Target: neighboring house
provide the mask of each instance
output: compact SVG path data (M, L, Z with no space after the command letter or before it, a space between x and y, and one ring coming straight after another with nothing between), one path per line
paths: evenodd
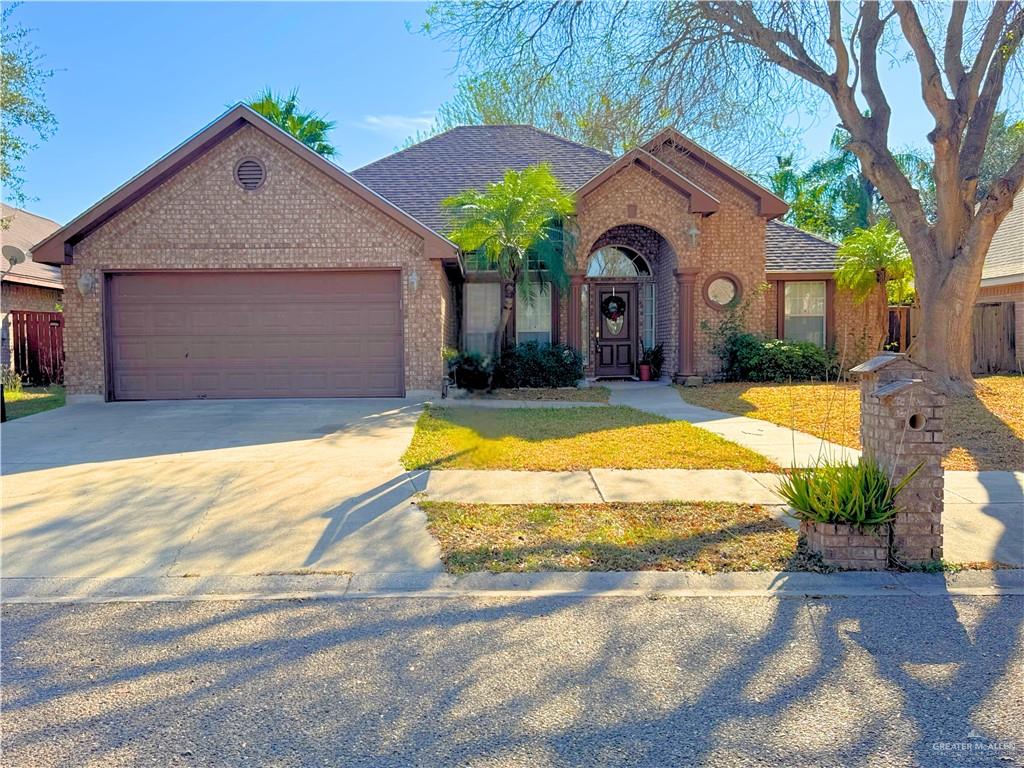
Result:
M11 310L21 310L43 312L54 312L62 303L63 288L60 267L35 261L30 251L32 246L59 229L59 224L53 221L20 209L0 204L0 215L4 228L0 230L2 283L0 287L0 309L2 316L2 343L0 347L0 363L5 366L11 366L12 355ZM8 257L16 253L23 259L12 268Z
M980 289L975 312L975 372L991 370L1017 370L1020 361L1024 361L1024 192L1018 192L1013 207L995 233L984 264Z
M590 376L631 376L642 344L664 343L667 372L679 377L715 374L717 363L705 325L714 326L733 299L749 298L752 329L846 348L863 337L864 307L854 308L833 289L835 246L772 221L788 209L781 199L671 129L618 159L528 126L459 127L347 174L240 104L36 247L37 260L62 265L70 289L65 299L65 379L70 395L112 399L391 395L440 388L444 346L486 350L498 324L498 276L442 236L449 226L439 203L450 194L500 179L505 170L547 161L560 181L577 193L579 241L574 275L567 292L544 291L532 306L519 301L508 339L565 342L583 350Z

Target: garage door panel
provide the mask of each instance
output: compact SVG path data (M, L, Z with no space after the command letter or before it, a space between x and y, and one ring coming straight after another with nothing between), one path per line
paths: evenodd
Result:
M394 396L403 393L400 285L398 272L323 272L155 273L112 276L109 288L113 396L117 399L151 399L269 397Z

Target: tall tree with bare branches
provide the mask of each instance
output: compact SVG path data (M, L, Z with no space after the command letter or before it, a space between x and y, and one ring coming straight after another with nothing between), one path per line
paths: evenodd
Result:
M586 52L614 40L624 72L642 71L650 86L670 98L683 84L702 83L734 102L749 98L763 104L766 91L774 93L781 109L798 94L828 99L850 139L845 147L859 158L863 174L881 194L911 254L922 315L922 330L911 353L937 373L939 385L949 393L971 389L971 320L984 260L994 232L1010 209L1024 177L1024 153L1008 158L987 189L979 190L981 166L994 116L1021 95L1021 39L1024 34L1024 1L929 3L907 2L687 2L679 0L658 4L628 2L518 2L514 0L476 0L437 5L431 17L432 29L457 41L464 54L483 55L512 68L522 61L539 61L548 67L566 67L585 58ZM928 217L921 194L901 168L889 136L893 115L891 95L886 92L886 68L894 57L906 57L917 70L921 98L935 124L926 137L931 147L935 191L934 216Z

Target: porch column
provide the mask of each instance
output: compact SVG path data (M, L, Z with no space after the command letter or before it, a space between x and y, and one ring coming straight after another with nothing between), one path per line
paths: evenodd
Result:
M680 380L696 375L694 348L695 331L694 326L695 320L694 297L696 280L699 269L694 268L686 268L673 271L677 282L679 307L678 316L678 347L676 380Z
M581 327L581 291L584 279L583 274L572 274L570 278L568 310L567 314L568 330L567 337L568 345L579 351L583 351L580 337Z

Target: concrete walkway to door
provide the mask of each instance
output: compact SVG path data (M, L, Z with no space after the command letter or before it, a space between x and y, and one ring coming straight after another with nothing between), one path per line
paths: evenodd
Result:
M627 406L671 419L685 421L766 456L782 467L796 467L809 466L822 457L855 459L861 455L859 451L765 421L742 416L738 416L692 405L684 401L674 387L658 382L645 383L635 382L600 382L611 389L610 404Z
M438 545L426 530L424 516L410 501L416 490L398 460L410 441L422 403L399 399L328 399L153 402L73 405L3 425L3 577L247 575L306 572L433 572L441 570Z

